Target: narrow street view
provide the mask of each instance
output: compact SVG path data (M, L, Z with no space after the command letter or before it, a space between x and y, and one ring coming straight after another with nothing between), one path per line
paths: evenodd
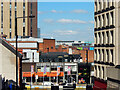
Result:
M119 31L120 27L119 23L120 5L119 0L83 0L22 0L0 0L0 90L120 90L120 58L119 53L120 49L119 38L120 38Z

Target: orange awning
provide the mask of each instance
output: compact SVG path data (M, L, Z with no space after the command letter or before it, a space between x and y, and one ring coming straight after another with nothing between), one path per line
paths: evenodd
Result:
M31 72L23 72L23 77L31 77ZM32 75L33 77L34 72Z
M52 73L48 72L46 73L48 74L44 75L44 76L51 77L57 77L57 72L50 72ZM23 77L31 77L31 72L23 72ZM43 76L43 72L36 72L38 73L34 73L34 75L38 75L38 77L43 77ZM62 77L64 76L64 72L60 72L59 76Z

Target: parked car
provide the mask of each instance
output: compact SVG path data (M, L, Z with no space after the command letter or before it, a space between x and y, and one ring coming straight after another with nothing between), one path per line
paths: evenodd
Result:
M51 86L51 82L43 82L42 85L47 86Z

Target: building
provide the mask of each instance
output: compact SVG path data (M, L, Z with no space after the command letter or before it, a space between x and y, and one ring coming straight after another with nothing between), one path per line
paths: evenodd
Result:
M36 81L37 82L40 84L44 82L44 81L49 82L49 81L53 83L59 83L59 84L67 82L72 83L74 81L78 82L78 62L80 59L80 55L69 55L68 53L62 52L50 52L46 53L42 53L40 57L40 62L35 64L36 63L30 64L29 62L29 66L25 65L24 65L23 69L24 67L23 72L23 77L28 84L31 80L30 81L31 74L30 69L31 65L34 65L34 73L35 71L34 76L36 76L37 74L38 78ZM59 75L58 72L58 66L59 68Z
M37 28L37 32L38 38L41 38L41 32L40 28Z
M108 1L102 2L104 1L95 0L95 17L94 15L95 21L94 31L95 49L95 59L94 57L95 63L95 69L94 67L95 75L94 73L95 79L95 83L94 88L104 88L106 89L107 87L114 88L118 88L119 86L120 81L118 77L116 76L118 75L117 68L114 68L118 65L120 65L120 57L119 52L120 54L120 48L119 44L120 44L119 40L120 38L119 33L120 35L119 26L120 25L119 22L120 18L119 17L120 15L119 10L120 12L119 7L120 3L115 0ZM116 70L115 74L113 71L113 70L115 71ZM111 74L113 75L110 75ZM117 78L114 78L115 77Z
M39 62L39 56L41 53L54 52L68 52L68 49L64 46L65 47L61 46L56 47L55 44L55 39L38 38L35 38L31 37L25 38L19 37L18 40L18 48L23 50L22 53L23 53L23 57L28 59L29 57L29 60L22 61L25 62ZM15 47L16 47L16 39L14 38L10 39L6 39L9 43Z
M76 46L92 46L94 45L90 42L78 41L71 40L69 41L65 41L59 40L61 41L56 41L56 45L63 45Z
M0 37L0 76L3 76L1 77L6 79L4 80L14 80L12 81L16 82L16 51L14 47L7 42L7 41ZM21 53L17 52L18 54L18 80L19 86L22 82L22 78L21 75L22 77L21 69L22 55Z
M56 46L57 44L60 48L60 46L64 46L67 48L65 48L68 53L71 54L80 54L82 58L81 61L82 62L86 62L87 54L88 56L88 62L92 63L93 61L94 63L94 47L92 43L91 42L77 41L56 41Z
M34 0L34 2L29 2L26 0L19 1L15 0L11 0L7 1L3 0L0 0L0 34L4 34L7 35L7 38L14 38L15 36L15 18L18 17L30 16L32 15L36 17L34 18L21 18L17 19L17 26L18 36L26 36L37 37L37 2L38 1Z

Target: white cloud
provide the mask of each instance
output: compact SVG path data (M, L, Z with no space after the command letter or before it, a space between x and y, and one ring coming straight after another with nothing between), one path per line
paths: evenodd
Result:
M80 9L78 10L74 10L70 12L74 13L88 13L88 11Z
M90 21L88 22L94 24L94 21Z
M51 23L55 20L51 19L44 19L43 21L49 23Z
M87 22L86 21L82 21L78 19L61 19L56 22L63 23L71 23L82 24L86 24Z
M51 13L63 13L63 11L61 11L51 10Z
M77 31L69 30L57 30L53 32L56 33L58 35L73 35L79 33Z
M43 14L45 12L39 11L38 10L38 14Z
M58 11L54 10L51 10L52 13L56 13Z

